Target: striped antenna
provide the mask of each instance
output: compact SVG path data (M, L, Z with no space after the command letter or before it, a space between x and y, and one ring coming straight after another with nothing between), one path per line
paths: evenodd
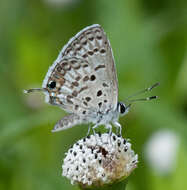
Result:
M161 84L157 82L158 83L156 83L149 87L135 93L136 94L131 95L125 99L127 100L133 97L144 93L147 92L151 91L151 90Z
M25 93L40 92L44 92L48 91L44 88L35 88L26 90L22 91Z
M140 101L147 101L151 100L156 99L159 97L157 96L152 96L150 97L149 97L137 99L128 100L129 103Z
M126 98L125 101L130 102L128 103L132 102L130 103L134 102L141 101L147 101L151 100L156 99L159 97L157 96L152 96L144 98L135 99L131 99L131 98L136 96L150 91L154 88L158 86L160 83L156 82L158 83L156 83L149 87L137 92L134 94Z

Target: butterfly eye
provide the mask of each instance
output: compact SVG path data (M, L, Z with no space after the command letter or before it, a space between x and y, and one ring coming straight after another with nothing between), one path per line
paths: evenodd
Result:
M125 105L122 103L120 103L120 113L123 114L125 113L126 109Z
M48 87L51 89L54 89L56 86L56 82L55 81L51 81L48 83Z
M125 104L121 103L123 102L118 102L118 110L120 114L124 114L126 112L126 108Z

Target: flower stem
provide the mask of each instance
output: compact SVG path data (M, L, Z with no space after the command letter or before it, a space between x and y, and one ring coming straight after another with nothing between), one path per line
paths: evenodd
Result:
M89 187L87 187L79 186L81 190L93 190L91 189L96 190L125 190L126 188L127 180L128 182L127 178L121 181L115 182L111 184L105 185L98 187L93 186Z

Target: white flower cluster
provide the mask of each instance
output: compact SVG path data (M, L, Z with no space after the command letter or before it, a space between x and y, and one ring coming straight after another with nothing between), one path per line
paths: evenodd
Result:
M136 168L138 160L138 154L135 155L133 150L131 148L131 144L125 139L113 133L110 136L107 132L103 134L99 134L88 136L78 141L70 148L66 154L62 167L63 171L62 175L70 179L72 184L78 184L82 186L88 186L92 185L97 186L102 186L100 185L111 183L115 181L126 177Z

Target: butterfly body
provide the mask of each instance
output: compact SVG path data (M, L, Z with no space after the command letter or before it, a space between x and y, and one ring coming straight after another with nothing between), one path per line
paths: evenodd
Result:
M95 112L90 114L90 115L85 116L73 114L70 114L64 117L60 120L57 123L52 131L55 132L67 129L80 124L84 124L93 123L95 127L102 125L108 126L109 129L111 127L110 123L113 123L115 126L115 124L118 120L119 114L117 111L112 111L110 110L109 112L105 113L100 112L100 113Z
M42 89L45 94L45 101L50 104L58 106L70 114L58 121L53 130L53 132L63 130L82 123L93 123L95 128L100 125L104 125L111 130L112 124L121 129L121 126L118 122L118 118L121 113L126 114L129 107L124 104L118 102L118 83L115 66L112 50L108 39L104 31L100 25L94 24L82 30L71 39L69 41L62 49L57 58L49 69L42 84Z

